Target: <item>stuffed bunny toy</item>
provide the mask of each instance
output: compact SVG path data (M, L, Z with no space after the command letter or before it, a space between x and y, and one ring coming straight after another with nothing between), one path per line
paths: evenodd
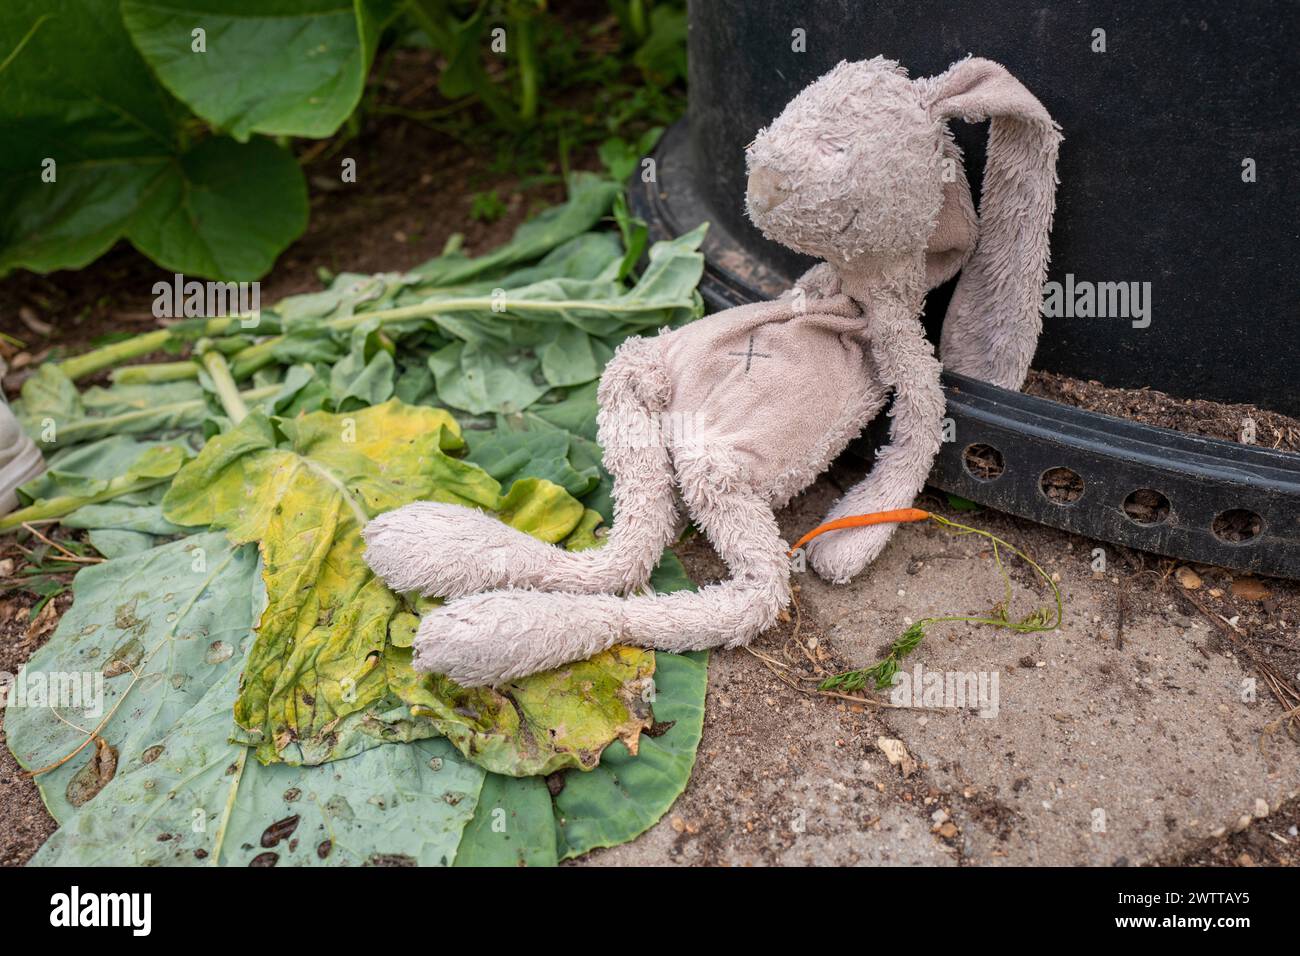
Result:
M632 337L620 346L600 380L598 425L605 465L614 478L615 519L604 547L571 553L516 531L489 514L454 504L415 503L378 517L365 528L368 564L393 588L450 598L423 618L414 644L416 669L443 673L464 686L493 685L590 656L617 643L674 651L743 645L770 626L791 599L790 560L773 514L819 475L892 397L890 438L867 477L835 504L828 518L907 507L920 492L940 446L944 406L939 363L919 321L925 292L963 270L944 321L940 350L947 368L1008 388L1020 388L1035 350L1055 193L1059 129L1040 102L998 63L969 57L938 77L910 80L897 63L878 58L839 65L802 91L748 149L747 213L764 235L821 261L779 299L737 307L654 337ZM696 592L643 593L657 560L682 529L679 503L726 563L732 577ZM862 571L884 548L893 525L849 529L814 539L806 557L822 578L843 583ZM980 217L976 218L959 153L946 123L991 119Z

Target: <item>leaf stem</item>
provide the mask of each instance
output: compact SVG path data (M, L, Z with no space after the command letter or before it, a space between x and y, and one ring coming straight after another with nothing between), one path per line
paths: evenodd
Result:
M440 300L433 297L414 304L390 309L355 313L324 321L321 326L332 331L345 332L367 321L374 320L380 325L461 312L495 312L506 318L511 315L543 317L575 310L590 309L603 315L632 314L651 311L657 314L669 309L694 307L692 299L650 304L642 300L636 300L625 305L607 300L536 300L477 296ZM278 335L244 348L232 356L231 372L238 381L275 361L275 349L285 339L285 335Z
M208 406L203 397L150 408L131 411L109 416L81 418L61 427L59 431L60 441L75 444L80 441L107 434L133 434L155 430L160 415L166 415L177 428L185 428L185 416L191 413L201 416ZM242 392L240 397L245 402L259 401L274 395L280 390L280 385L270 385Z
M74 381L127 361L158 351L174 341L183 340L171 329L158 329L116 342L60 362L57 367ZM207 335L224 335L242 316L219 316L207 320L204 330Z
M26 523L63 518L85 505L95 504L171 481L171 476L159 478L132 478L128 476L120 476L109 481L103 491L87 496L64 495L38 501L27 507L12 512L0 518L0 532L12 530Z
M162 383L192 379L197 376L199 366L193 361L186 360L177 362L134 365L118 369L111 373L113 384L130 385Z
M520 94L519 117L526 124L533 124L537 115L539 83L533 24L528 16L521 16L515 20L516 43L518 47L520 78Z
M203 339L197 344L196 350L200 356L200 360L211 379L223 407L233 424L237 425L247 417L249 410L236 384L224 355L214 347L210 341Z

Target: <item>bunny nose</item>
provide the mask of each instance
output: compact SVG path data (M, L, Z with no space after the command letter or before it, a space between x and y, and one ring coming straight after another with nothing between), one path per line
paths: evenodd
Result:
M774 171L765 167L758 167L749 176L747 187L747 196L750 207L755 213L762 214L774 208L786 199L788 194L782 185L782 176Z

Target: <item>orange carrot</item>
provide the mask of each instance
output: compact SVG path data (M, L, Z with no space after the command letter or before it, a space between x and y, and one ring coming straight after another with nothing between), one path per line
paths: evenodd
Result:
M869 526L888 523L901 523L922 521L931 518L930 512L914 508L902 509L842 517L825 523L813 529L798 540L791 550L790 554L796 552L811 540L827 532L853 527Z

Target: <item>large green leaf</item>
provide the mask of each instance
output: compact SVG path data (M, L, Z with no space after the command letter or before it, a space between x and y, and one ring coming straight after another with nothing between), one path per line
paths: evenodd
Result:
M0 275L18 266L41 272L85 266L124 236L163 267L190 275L251 280L267 272L280 250L304 230L307 214L305 182L290 153L265 140L241 144L220 136L193 143L183 132L185 112L156 81L132 45L115 4L62 0L12 0L0 7L0 115L5 147L0 153Z
M599 766L588 773L565 772L557 781L558 791L553 797L537 778L508 778L488 774L473 821L464 833L456 865L547 865L554 860L573 858L596 848L616 845L634 839L667 812L688 783L701 735L707 678L707 653L677 655L660 652L655 655L653 707L655 722L653 732L641 735L635 757L621 742L605 749ZM662 593L693 587L676 556L667 551L654 575L653 584ZM543 833L538 819L546 808L551 810L549 832Z
M292 155L266 138L240 144L224 137L212 137L174 157L154 181L135 212L125 234L138 249L165 269L188 274L238 280L255 280L269 270L279 252L302 233L307 223L307 195L302 173Z
M618 845L635 838L666 813L687 785L701 737L707 677L707 654L698 652L684 655L657 653L656 692L653 703L656 726L663 731L657 736L643 734L635 756L618 742L605 750L599 767L589 774L566 773L564 789L554 798L560 858L576 857L596 848Z
M476 466L445 454L463 445L458 426L446 411L392 402L344 414L312 413L287 421L253 413L236 428L209 441L197 458L177 475L164 501L164 515L176 524L224 528L235 542L259 542L269 598L235 703L236 737L255 746L260 761L314 764L345 757L385 741L413 740L441 733L473 760L492 770L512 774L542 773L563 767L591 768L612 739L621 739L633 748L648 716L638 694L653 672L652 654L622 647L566 669L524 679L499 692L486 689L467 691L439 677L415 674L410 665L409 639L416 619L365 565L360 530L370 517L416 500L439 500L495 510L506 523L548 541L560 541L580 524L584 507L560 487L538 478L520 479L503 495L497 481Z
M168 0L122 0L122 17L136 47L165 86L199 116L243 142L253 133L321 138L332 135L357 106L380 31L399 3L395 0ZM203 29L205 51L195 52L192 32Z
M441 739L408 746L382 746L326 767L262 766L246 759L247 748L229 741L230 705L262 600L253 548L232 548L220 534L205 533L126 559L88 568L74 580L74 602L51 639L28 663L19 684L29 693L36 680L101 679L104 696L88 714L84 707L56 709L29 696L6 713L7 740L22 765L34 771L60 762L96 729L104 744L91 746L36 779L48 808L61 826L32 861L39 865L249 865L336 865L409 861L428 865L449 864L473 812L484 775Z
M118 752L117 764L123 769L139 761L227 675L252 629L259 588L254 550L232 548L219 533L195 535L141 555L85 568L73 581L74 600L50 641L31 656L21 677L30 687L40 674L47 683L56 675L85 682L102 695L90 709L72 706L69 694L57 710L29 696L24 705L6 711L6 732L11 747L22 765L33 770L55 764L87 739L87 732L100 726L99 735ZM75 809L67 794L86 796L74 781L96 749L92 746L38 779L54 819L65 822ZM229 699L227 695L224 724L215 739L224 743L229 725ZM141 797L165 798L166 790L140 793Z

